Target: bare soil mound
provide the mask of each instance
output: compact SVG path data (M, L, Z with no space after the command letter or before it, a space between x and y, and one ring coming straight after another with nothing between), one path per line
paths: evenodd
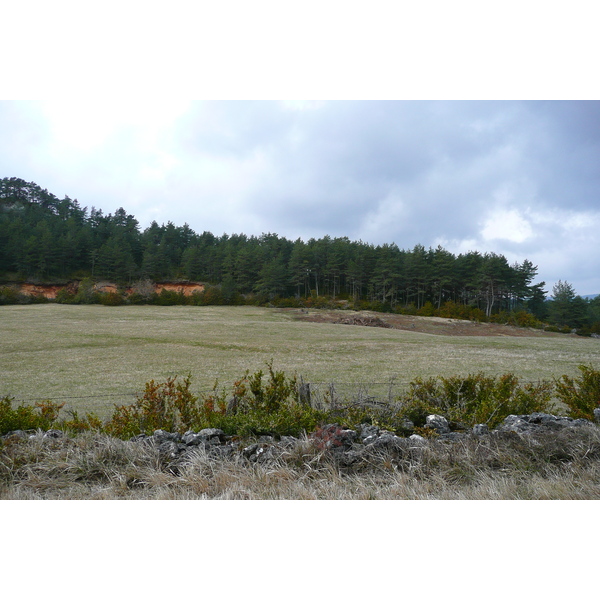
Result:
M347 311L320 309L279 309L293 314L295 319L310 322L393 328L402 330L439 335L456 336L499 336L522 337L564 337L565 334L552 333L530 328L523 328L506 325L436 317L426 317L385 313L375 313L368 311Z

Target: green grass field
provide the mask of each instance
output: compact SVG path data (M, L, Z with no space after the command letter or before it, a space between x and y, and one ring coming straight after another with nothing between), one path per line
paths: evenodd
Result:
M115 404L130 403L150 379L161 381L170 376L192 374L193 391L209 391L217 379L222 386L230 384L247 369L252 372L263 368L271 358L276 369L300 375L308 382L335 383L338 390L385 388L393 378L398 392L401 386L418 376L455 375L482 371L488 374L512 372L524 380L535 381L565 374L577 374L577 364L600 365L600 340L570 336L502 337L463 337L428 334L401 330L296 321L295 312L253 307L181 307L133 306L115 307L44 304L40 305L0 307L0 396L9 395L29 403L37 399L66 399L66 407L106 416Z

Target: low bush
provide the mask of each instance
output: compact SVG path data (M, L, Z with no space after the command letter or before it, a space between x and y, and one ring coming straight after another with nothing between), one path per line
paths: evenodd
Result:
M582 418L590 420L594 419L593 409L600 407L600 371L590 366L581 365L577 367L581 371L581 376L577 378L573 378L566 375L561 376L555 383L557 397L568 407L568 415L574 418Z
M156 295L153 299L153 303L160 306L187 305L191 304L191 299L184 294L183 292L179 292L174 290L168 290L163 288L160 293Z
M6 396L0 399L0 435L7 433L11 431L22 430L40 429L47 430L52 428L56 424L59 413L65 403L58 404L50 401L36 402L34 406L20 404L13 408L13 398Z
M433 413L442 415L449 420L470 426L480 423L493 427L497 425L509 414L526 414L548 410L551 400L552 384L548 382L520 384L518 378L510 373L493 378L480 373L466 376L442 377L425 380L418 378L409 384L411 388L406 397L399 399L402 406L400 415L411 420L418 426L424 425L427 416Z
M146 384L143 395L133 404L116 406L112 416L104 426L105 433L122 438L127 438L141 433L150 434L159 429L182 433L198 425L199 417L198 398L190 392L191 377L187 376L181 384L176 377L168 378L166 382L158 383L152 380Z
M268 378L262 370L251 375L248 371L234 383L231 398L225 411L221 410L225 403L225 393L218 396L210 395L204 397L205 416L210 422L210 426L217 426L227 433L241 436L267 434L284 435L295 435L313 430L324 417L325 413L314 408L300 399L298 382L295 376L287 377L284 372L274 370L272 360L268 365ZM207 405L216 404L222 408L216 414L206 411Z
M233 386L229 401L227 391L218 392L216 383L212 393L196 396L190 391L191 377L187 377L180 383L175 376L162 383L151 381L146 384L143 395L132 405L115 406L113 414L103 427L105 432L120 438L128 438L141 433L150 434L158 429L182 433L189 430L198 430L209 427L218 427L228 434L244 436L265 434L278 435L295 435L314 429L323 417L321 412L307 405L299 400L297 381L295 377L288 378L283 372L275 371L271 362L268 366L268 379L261 370L251 375L248 371Z
M75 433L91 430L126 439L142 433L150 435L157 429L180 433L207 428L220 428L227 434L243 437L266 434L277 436L310 433L325 423L336 423L344 428L356 429L364 422L403 435L412 432L411 421L415 428L424 428L428 414L438 414L448 419L454 429L467 428L480 423L495 427L511 414L530 414L534 412L549 412L554 393L568 408L570 417L594 420L593 410L600 406L600 371L580 365L581 377L572 378L565 375L554 382L522 383L512 374L491 377L481 373L460 376L416 379L410 383L410 390L394 402L370 405L326 400L317 407L304 395L296 377L274 369L272 361L267 366L267 371L247 372L233 384L232 390L220 389L216 383L211 393L196 395L191 391L191 375L180 381L174 376L163 382L150 381L135 402L129 405L116 405L109 419L102 421L93 413L81 418L74 410L69 412L70 418L57 420L63 405L47 401L30 406L20 405L14 408L10 397L0 398L0 435L15 430L58 428Z
M106 292L98 294L98 302L105 306L119 306L125 304L125 298L121 294L114 292Z

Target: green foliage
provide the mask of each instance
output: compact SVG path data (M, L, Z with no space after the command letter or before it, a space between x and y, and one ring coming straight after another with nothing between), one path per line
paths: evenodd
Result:
M98 299L99 303L105 306L118 306L122 305L126 302L124 298L121 294L114 292L106 292L104 293L100 293Z
M183 292L179 292L172 290L168 290L163 288L159 294L155 298L154 303L160 306L185 305L190 304L190 302Z
M219 421L219 427L228 432L244 436L253 434L268 433L278 435L297 435L303 431L311 431L324 418L324 413L300 401L298 384L295 376L288 378L284 372L274 370L272 360L268 365L268 379L262 369L252 375L248 372L233 384L232 397L227 413Z
M93 413L89 413L83 418L79 417L78 411L72 410L67 411L71 418L61 420L57 425L62 430L74 433L79 433L91 430L100 432L103 431L103 422L98 416Z
M117 437L126 438L142 433L150 434L159 429L170 431L176 431L182 433L194 427L199 421L199 414L196 397L190 391L191 378L187 376L182 383L177 382L177 377L168 378L164 383L158 383L153 380L146 383L143 395L134 404L116 406L111 418L106 424L104 428L106 432Z
M424 425L426 417L430 414L440 414L449 420L471 426L480 423L485 423L492 427L497 425L509 414L525 414L547 410L550 403L552 386L548 382L520 384L518 378L510 373L493 378L480 373L466 376L442 377L425 380L418 378L412 382L410 391L405 398L400 400L403 406L401 415L411 420L418 426Z
M34 406L29 406L20 404L14 408L12 406L13 399L8 396L0 398L0 435L11 431L20 430L39 429L46 430L52 428L56 422L60 411L64 403L59 404L49 401L36 402Z
M215 236L208 231L198 235L186 224L179 227L170 222L160 225L154 222L142 232L136 219L120 208L113 214L104 215L101 210L82 208L77 201L66 197L61 200L34 183L15 178L0 179L0 275L5 281L12 274L26 280L32 278L48 281L85 277L106 279L121 284L147 280L160 281L184 277L206 283L206 291L192 300L167 292L152 296L137 291L127 301L131 303L152 302L160 305L271 303L282 306L304 305L314 308L335 307L335 300L345 298L359 308L385 312L401 310L407 314L435 315L480 320L502 311L511 312L528 306L539 315L544 306L545 293L539 284L531 285L538 269L528 261L510 266L503 256L473 252L456 256L440 247L425 249L421 244L404 251L394 244L373 245L344 238L330 238L291 241L272 233L249 237L243 234ZM56 301L66 303L118 303L117 297L94 296L83 282L76 296L61 291ZM580 301L577 310L588 309Z
M58 290L55 300L57 303L64 304L73 304L77 303L75 299L76 295L68 290L66 287L62 289Z
M0 305L4 305L17 304L19 301L19 294L17 289L12 286L2 286L0 289Z
M600 407L600 371L590 366L581 365L577 368L581 371L581 377L575 378L564 375L556 381L556 393L558 397L568 408L568 415L574 418L582 418L590 420L594 419L593 409Z
M177 378L168 378L166 382L158 383L152 380L146 384L143 395L132 405L115 406L113 414L103 428L105 432L117 437L128 438L141 433L150 434L158 429L183 433L189 430L198 430L208 427L217 427L232 435L248 436L254 434L292 435L313 429L322 418L322 413L299 401L296 377L288 378L283 372L275 371L269 362L267 379L261 370L253 374L246 372L243 377L234 383L230 403L225 399L229 396L226 391L218 392L216 384L212 392L198 397L190 392L191 377L186 377L182 383L177 382Z
M417 310L417 315L422 316L434 316L435 312L434 306L431 301L427 301L421 308Z
M336 423L342 427L355 429L362 423L370 423L404 436L408 432L406 420L410 420L422 432L428 415L439 414L458 427L469 427L482 422L495 428L507 415L549 411L553 392L569 407L570 417L594 420L593 410L600 406L600 371L587 366L580 366L581 378L572 378L565 375L555 382L522 383L512 374L489 376L480 373L461 376L415 379L410 384L410 390L390 405L377 407L354 404L337 403L329 408L316 408L300 396L300 389L296 376L288 377L284 372L275 370L272 361L267 364L267 373L260 370L252 374L248 371L234 383L231 390L219 390L217 382L210 393L197 396L190 391L191 375L179 382L175 376L163 382L150 381L135 402L129 405L116 405L110 418L103 422L93 413L81 418L76 411L69 411L70 418L58 421L59 412L64 405L46 401L30 406L20 405L13 409L10 397L0 398L0 434L19 429L48 429L53 427L76 433L93 430L126 439L141 433L151 434L158 429L179 433L211 427L221 428L226 434L244 437L265 434L280 436L312 432L324 423Z
M102 295L98 293L94 290L94 282L89 278L84 278L79 284L77 291L72 300L73 303L82 304L94 304L99 302Z

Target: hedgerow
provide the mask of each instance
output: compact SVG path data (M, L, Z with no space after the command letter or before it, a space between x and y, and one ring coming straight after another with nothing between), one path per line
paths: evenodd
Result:
M553 382L521 383L515 375L488 376L482 373L459 376L424 379L418 378L411 382L409 391L385 406L376 407L342 402L313 406L308 398L302 397L297 377L275 370L272 361L267 364L267 371L245 372L228 391L215 386L211 392L197 395L191 391L191 375L182 379L171 377L163 382L150 381L134 403L127 405L115 405L111 416L103 421L91 412L82 418L74 411L69 412L70 418L59 419L59 414L64 405L46 401L30 406L20 404L13 408L13 399L7 396L0 399L0 434L20 430L59 428L72 433L93 430L126 440L138 434L151 434L158 429L181 433L209 428L220 428L227 434L245 437L264 434L279 436L309 433L326 423L335 423L348 428L356 428L362 423L370 423L402 435L409 433L413 426L422 431L429 414L443 415L455 428L466 428L482 422L494 428L508 415L550 411L556 397L565 404L569 416L594 420L593 410L600 406L600 372L590 366L580 366L581 376L576 379L565 375Z

